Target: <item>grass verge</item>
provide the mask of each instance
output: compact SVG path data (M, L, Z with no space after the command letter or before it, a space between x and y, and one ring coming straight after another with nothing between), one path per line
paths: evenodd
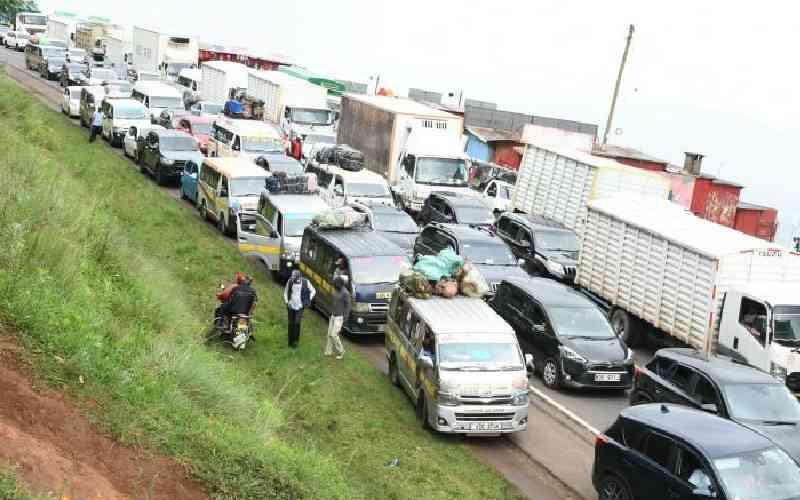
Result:
M350 353L342 363L321 357L324 324L313 312L306 314L301 348L294 353L286 350L285 311L277 287L260 268L248 263L187 205L174 200L101 143L87 144L85 133L31 98L4 76L0 77L0 179L0 316L24 334L22 341L42 377L81 398L93 400L96 419L124 443L143 445L176 457L218 498L505 498L519 494L495 472L477 461L460 441L420 431L409 401L366 361ZM213 290L240 268L255 275L261 298L256 313L258 342L242 354L210 349L199 342L214 306ZM394 458L401 459L398 468L385 465Z
M18 480L16 469L13 467L0 464L0 500L46 500L50 497L36 495L32 494L29 489Z

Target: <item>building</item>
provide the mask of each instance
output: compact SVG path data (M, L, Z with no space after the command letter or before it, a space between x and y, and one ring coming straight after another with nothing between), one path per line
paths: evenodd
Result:
M515 170L519 168L524 150L524 145L521 141L521 134L505 130L480 127L469 126L465 127L466 143L466 152L469 157L511 168Z
M778 213L776 209L744 202L740 202L737 208L735 219L734 228L740 231L769 241L773 241L777 232L778 224L777 219Z

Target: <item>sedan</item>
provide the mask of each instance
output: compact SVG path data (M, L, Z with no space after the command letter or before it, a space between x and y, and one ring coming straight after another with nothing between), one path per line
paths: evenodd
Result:
M80 116L80 100L82 87L78 86L69 86L64 89L64 92L61 107L63 113L72 118Z
M160 114L156 123L167 129L177 129L180 120L191 114L189 111L178 109L164 109Z
M72 62L67 62L62 66L60 82L62 87L77 86L84 85L87 80L87 76L89 68L87 64Z
M60 79L61 73L66 60L64 57L49 57L43 61L40 66L40 76L48 80L56 80Z
M210 117L198 116L191 115L189 116L181 116L178 121L176 129L187 133L193 136L197 140L201 152L207 156L208 152L208 143L214 119Z

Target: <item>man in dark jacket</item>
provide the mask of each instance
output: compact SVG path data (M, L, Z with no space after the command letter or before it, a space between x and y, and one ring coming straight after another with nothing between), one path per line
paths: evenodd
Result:
M349 316L351 307L351 296L345 285L345 281L341 276L334 279L334 285L335 289L332 296L332 307L329 322L326 347L324 352L325 356L329 356L333 355L335 350L336 359L343 359L344 349L339 334L341 330L344 320Z
M308 280L302 277L300 271L294 270L290 278L287 282L284 292L284 300L287 306L288 316L288 344L290 348L297 348L299 343L302 315L305 308L309 306L316 292L314 288Z

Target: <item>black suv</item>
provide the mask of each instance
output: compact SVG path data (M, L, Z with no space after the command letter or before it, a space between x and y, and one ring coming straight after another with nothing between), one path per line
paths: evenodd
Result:
M435 255L449 246L460 256L471 261L480 271L489 284L492 294L504 278L511 277L526 277L525 272L520 268L517 260L504 242L487 229L455 224L431 223L422 230L414 245L414 263L419 255Z
M511 248L517 258L525 260L523 267L530 274L553 278L570 284L574 281L578 257L579 247L577 235L558 222L539 216L505 212L499 218L496 225L497 233Z
M720 356L707 355L692 349L660 349L644 369L637 369L635 386L631 394L631 405L653 402L669 402L688 406L716 414L724 418L734 420L761 433L786 450L796 459L800 460L800 404L784 384L770 375L734 359Z
M429 195L419 213L417 222L422 226L431 222L438 222L464 224L479 226L490 226L496 221L490 209L479 198L450 193L434 192Z
M61 76L63 66L66 61L65 57L50 56L43 60L39 68L40 76L47 80L58 80Z
M532 354L534 361L534 370L542 375L543 382L550 388L568 387L629 389L632 384L634 372L633 353L613 331L606 317L591 300L568 286L547 279L526 277L522 278L506 278L497 288L495 296L489 302L493 309L511 325L525 354Z
M66 61L62 66L60 77L60 82L62 87L75 86L83 85L86 81L89 68L87 64L83 63L70 62Z
M737 423L685 407L663 404L649 404L626 408L606 433L598 436L596 441L592 480L600 500L682 500L707 499L726 500L797 499L800 492L800 468L786 453L760 434Z
M420 229L409 215L399 208L376 203L351 203L352 208L358 212L366 214L371 227L380 234L400 247L410 256L413 254L413 248L417 237L420 233Z
M151 174L157 181L159 185L165 185L180 178L185 163L190 160L199 166L202 162L203 156L198 147L196 140L190 135L184 132L169 130L152 130L138 143L139 163L142 172Z

